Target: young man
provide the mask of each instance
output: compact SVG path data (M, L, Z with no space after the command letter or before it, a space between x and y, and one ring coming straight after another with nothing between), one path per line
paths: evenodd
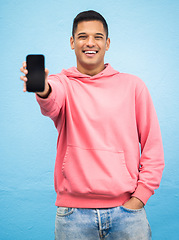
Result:
M94 240L107 238L117 240L124 239L146 240L151 239L151 232L146 216L144 206L150 197L159 186L164 166L163 150L160 129L155 110L149 93L143 81L133 75L121 73L115 70L108 64L104 64L105 52L110 48L110 40L108 36L108 27L104 18L98 13L94 11L86 11L77 15L73 23L73 31L70 39L71 47L75 51L77 66L48 77L48 72L46 68L46 82L44 92L35 94L43 114L50 117L54 122L59 134L57 144L57 153L55 167L55 188L57 195L56 203L57 209L55 228L56 240L90 239ZM27 73L25 61L21 70L26 75ZM23 81L27 81L26 76L20 76ZM141 146L141 154L139 148L139 142ZM24 92L27 89L24 83Z

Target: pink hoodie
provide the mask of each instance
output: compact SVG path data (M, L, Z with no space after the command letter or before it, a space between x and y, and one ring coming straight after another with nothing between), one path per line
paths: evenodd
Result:
M159 186L164 166L164 162L163 149L160 129L157 117L149 92L143 81L137 77L129 74L120 73L112 68L110 64L106 64L106 68L101 72L94 76L90 76L82 74L74 67L63 71L59 74L49 76L48 82L53 90L47 99L43 99L37 96L36 97L41 108L42 114L51 118L54 122L59 134L57 144L57 152L54 177L55 177L55 189L57 193L56 206L84 208L108 208L122 205L133 196L138 197L145 205L149 198ZM141 155L140 152L139 141L141 145Z

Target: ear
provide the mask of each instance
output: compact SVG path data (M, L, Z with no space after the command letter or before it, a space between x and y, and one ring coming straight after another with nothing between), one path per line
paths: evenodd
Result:
M106 50L107 52L110 46L110 39L109 37L106 41Z
M70 41L71 49L74 50L74 39L72 35L70 38Z

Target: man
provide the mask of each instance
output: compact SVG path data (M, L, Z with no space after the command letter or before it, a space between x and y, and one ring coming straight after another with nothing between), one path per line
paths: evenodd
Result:
M55 167L55 189L57 193L56 205L57 209L55 228L55 240L90 239L95 240L104 238L117 240L122 239L146 240L151 239L151 232L146 216L144 206L159 184L161 179L164 166L163 150L160 130L155 110L149 93L143 81L133 75L121 73L115 70L108 64L104 64L105 52L110 48L110 40L108 36L108 27L104 17L94 11L86 11L77 15L73 23L72 37L70 38L71 48L75 51L77 66L48 77L48 70L45 69L46 77L45 90L41 93L35 93L43 114L50 117L54 122L59 134L57 144L57 153ZM26 75L27 73L25 61L21 70ZM23 81L27 81L26 76L20 76ZM139 142L141 146L141 154L139 148ZM24 83L24 92L27 89Z

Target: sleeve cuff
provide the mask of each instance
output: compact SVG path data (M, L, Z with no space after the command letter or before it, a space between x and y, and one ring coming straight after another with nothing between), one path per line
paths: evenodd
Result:
M139 183L135 191L132 195L132 197L135 197L141 200L144 204L145 205L150 197L155 193L153 192L144 185L141 183Z

